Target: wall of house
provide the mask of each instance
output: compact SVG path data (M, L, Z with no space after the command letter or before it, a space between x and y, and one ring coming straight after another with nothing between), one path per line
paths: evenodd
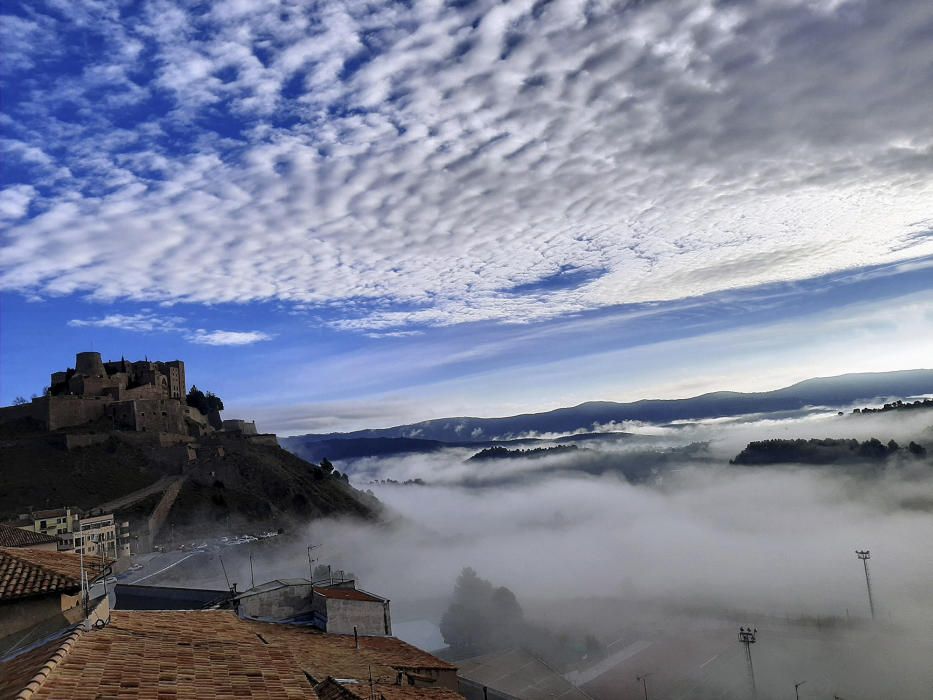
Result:
M371 636L383 636L387 635L386 622L386 615L383 603L372 601L346 600L327 598L326 607L327 632L338 634L353 634L355 626L359 634ZM317 594L314 598L324 598Z
M29 629L47 620L60 617L62 613L61 597L58 593L35 598L0 603L0 638Z
M284 586L276 589L261 592L240 599L240 613L250 617L272 620L281 620L309 610L312 602L312 587L310 583L306 585L301 584Z

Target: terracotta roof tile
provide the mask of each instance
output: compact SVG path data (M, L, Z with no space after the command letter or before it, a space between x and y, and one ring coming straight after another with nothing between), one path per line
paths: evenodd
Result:
M359 636L360 649L356 649L354 636L349 635L324 634L301 627L251 621L244 621L255 633L259 634L271 644L278 644L291 649L301 668L319 681L329 676L340 678L368 679L370 671L381 681L394 682L398 670L427 669L432 670L456 670L456 667L432 655L393 637Z
M0 524L0 547L26 547L44 544L57 543L57 538L44 534L4 524Z
M331 700L369 700L369 680L371 672L380 698L387 700L451 700L462 697L451 690L394 685L400 671L456 670L451 665L394 638L361 637L359 650L352 636L324 634L303 628L241 620L231 611L113 611L109 626L80 633L31 686L33 700L175 699L292 698L318 698L311 682L337 678L356 678L361 684L318 683L320 688L330 688Z
M80 589L81 555L69 552L54 552L20 547L16 548L0 547L0 602L64 592L72 592ZM99 560L86 558L84 564L89 580L94 580L101 575L102 571Z
M67 656L51 673L34 695L35 700L87 700L109 698L155 699L170 698L198 700L245 698L317 698L312 685L298 668L288 649L264 643L230 611L113 611L110 625L83 634Z
M77 633L73 627L64 627L50 637L25 648L17 650L0 659L0 699L5 700L18 697L20 692L24 689L49 666L50 661L65 647L69 644Z

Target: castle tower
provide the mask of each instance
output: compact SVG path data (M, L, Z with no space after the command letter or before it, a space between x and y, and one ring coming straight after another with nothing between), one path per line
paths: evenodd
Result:
M99 352L81 352L76 354L75 369L76 373L91 377L106 377L107 375Z

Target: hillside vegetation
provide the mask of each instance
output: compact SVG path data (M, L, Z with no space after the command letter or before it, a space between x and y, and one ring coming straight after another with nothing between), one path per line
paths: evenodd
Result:
M904 449L892 439L886 444L875 438L860 442L854 439L825 439L774 439L752 442L730 462L734 464L755 465L786 463L799 463L821 465L852 461L881 462L899 454L905 454L919 458L926 456L926 448L913 441Z
M28 510L66 506L90 509L151 485L167 476L187 476L184 485L172 508L170 518L177 526L207 526L254 522L302 521L325 516L343 516L369 519L378 517L382 507L377 499L350 486L346 478L327 463L322 468L273 445L255 444L236 437L217 437L206 441L195 462L186 462L177 449L130 444L113 435L104 443L66 450L62 434L23 429L17 432L7 427L0 436L0 519L9 519ZM129 509L141 520L146 516L141 510L158 502L158 494Z

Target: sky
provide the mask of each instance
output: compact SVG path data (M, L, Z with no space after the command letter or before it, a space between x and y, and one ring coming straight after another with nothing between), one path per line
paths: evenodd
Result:
M283 2L238 0L199 3L32 0L4 3L0 18L2 114L0 118L0 402L36 393L81 350L98 350L108 359L184 359L190 381L223 397L229 417L257 418L261 428L286 434L385 426L448 414L501 415L580 402L682 396L715 389L769 389L812 376L932 366L933 350L933 6L925 0L824 0L604 2Z

